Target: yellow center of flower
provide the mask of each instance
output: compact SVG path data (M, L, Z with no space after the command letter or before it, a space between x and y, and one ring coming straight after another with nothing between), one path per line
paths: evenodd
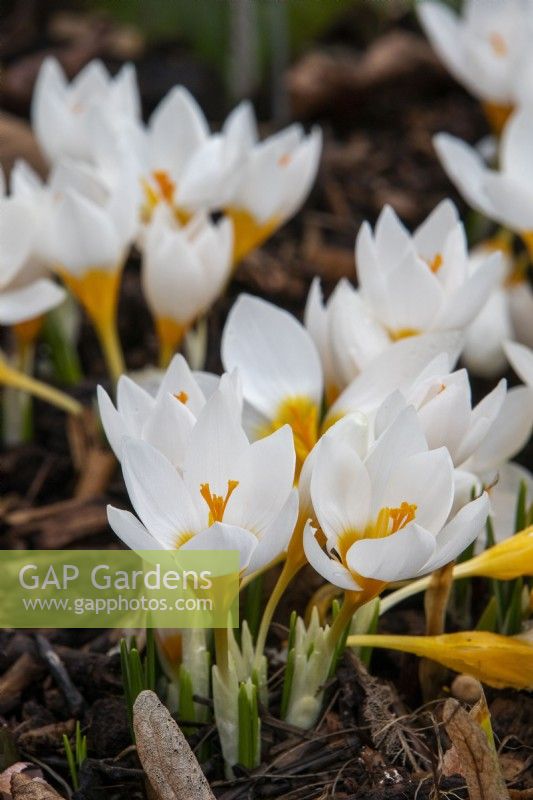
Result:
M421 333L418 329L406 327L394 330L390 330L388 331L390 339L395 342L410 337L419 335Z
M160 347L160 365L163 369L167 367L174 354L180 346L189 326L187 324L181 323L169 317L156 317L155 324Z
M342 564L347 567L347 554L352 545L359 540L367 538L384 538L402 529L415 519L417 509L417 505L403 501L399 507L383 507L379 512L375 521L368 524L362 533L354 529L347 530L340 536L335 549Z
M503 129L514 108L511 104L506 104L492 103L487 101L482 104L486 116L492 130L497 135L499 135Z
M228 218L232 221L234 238L233 253L233 263L236 267L240 261L253 250L263 243L281 224L281 220L275 217L260 222L251 214L247 210L239 208L226 208L225 212Z
M233 480L228 480L226 495L224 497L220 495L212 494L210 488L209 483L200 484L200 494L205 501L209 509L209 527L216 522L222 522L227 505L232 494L239 484L239 481Z
M288 423L292 429L296 454L296 478L299 478L304 461L318 440L319 432L319 411L317 405L309 398L301 396L294 396L282 402L274 419L270 424L260 428L258 432L260 437L270 435Z
M185 225L190 219L192 215L186 210L175 205L176 184L165 170L154 170L148 178L141 178L141 184L144 194L145 201L141 209L141 220L146 223L150 221L153 212L155 208L160 202L164 202L171 207L176 219L181 225Z

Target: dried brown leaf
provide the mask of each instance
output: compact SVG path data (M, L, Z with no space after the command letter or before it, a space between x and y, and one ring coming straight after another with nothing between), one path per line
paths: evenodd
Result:
M164 706L153 692L147 690L140 693L134 704L134 726L138 755L153 790L154 800L214 800L214 796L193 752L180 729Z
M11 779L11 793L14 800L64 800L50 785L40 778L33 778L29 777L23 773L14 773Z
M498 763L497 756L490 746L483 730L480 726L460 705L456 700L450 699L445 702L443 713L443 721L447 732L459 758L460 770L467 783L470 800L509 800L509 794Z

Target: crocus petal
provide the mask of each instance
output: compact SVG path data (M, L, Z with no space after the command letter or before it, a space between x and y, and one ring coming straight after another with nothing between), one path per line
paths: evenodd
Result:
M226 396L218 388L202 410L192 431L183 466L183 473L185 482L200 514L204 514L207 522L209 509L200 493L201 485L207 483L212 493L225 497L229 480L239 481L244 480L248 453L250 445L237 417ZM238 488L231 497L227 509L229 513L238 493Z
M117 410L107 392L99 385L97 388L97 395L100 417L105 434L110 445L116 457L120 460L121 454L122 438L128 435L134 435L134 432L128 424L126 420Z
M119 379L117 387L117 409L120 414L127 422L128 427L133 437L139 437L145 420L154 408L154 400L145 389L126 375L122 375Z
M183 87L174 87L163 99L152 114L149 124L149 130L152 164L154 169L165 169L170 171L173 177L178 178L191 155L206 139L209 133L209 129L202 111L193 96Z
M480 497L465 505L440 532L436 537L436 552L420 572L424 573L436 570L455 559L478 537L486 522L489 511L489 498L485 491Z
M527 386L533 388L533 352L530 348L518 343L509 341L504 344L505 352L513 368L517 374Z
M127 438L122 445L122 466L124 478L130 499L140 519L154 537L167 549L172 549L179 545L180 539L183 535L190 535L200 528L198 515L182 480L174 467L163 454L146 442Z
M389 478L381 496L374 492L372 499L372 514L374 518L382 507L397 508L404 502L416 505L415 519L418 525L436 534L442 527L448 517L452 505L454 492L453 467L448 451L445 447L415 454L397 463Z
M319 355L310 336L295 318L285 311L265 301L246 295L241 295L230 312L224 330L222 341L222 359L226 370L239 369L245 397L254 407L268 416L274 416L281 402L293 396L306 397L319 404L322 397L322 373Z
M350 570L365 577L386 582L409 579L418 573L432 556L435 550L435 537L416 523L412 523L396 533L384 538L359 540L350 547L347 554L347 560Z
M393 423L387 428L373 446L365 460L365 464L371 479L373 490L373 498L379 498L383 497L385 489L392 474L399 462L412 455L427 451L427 444L416 412L413 406L409 406L397 416Z
M194 416L184 404L171 394L167 394L157 399L152 412L143 426L141 434L142 438L148 442L165 455L174 466L181 467L184 461L187 445L196 420Z
M60 304L64 300L66 295L63 289L56 285L53 281L43 278L19 289L14 289L0 293L0 325L12 325L34 319L46 313Z
M280 512L285 503L293 485L296 460L292 430L286 425L274 433L257 441L250 446L248 452L247 466L239 485L239 507L228 508L228 513L225 519L229 523L241 525L259 535L266 530Z
M466 366L473 374L488 378L493 378L504 372L506 367L506 359L502 344L507 339L513 336L513 325L511 317L507 293L500 289L496 289L489 298L485 305L465 331L465 345L462 355L462 360Z
M474 320L487 301L490 294L496 287L503 277L503 261L500 253L496 252L489 256L478 270L459 287L448 296L437 318L436 325L444 328L455 329L463 328Z
M260 538L252 554L246 570L246 574L251 574L263 569L274 562L287 548L296 524L298 513L298 491L293 488L288 499L278 516Z
M319 545L315 535L316 531L309 521L307 523L304 530L303 540L304 550L307 558L312 567L324 578L335 586L347 590L357 591L361 589L348 570L341 564L327 555Z
M493 210L492 218L518 231L533 229L533 189L529 185L507 175L499 173L488 173L484 179L483 187L490 201Z
M508 391L501 409L488 433L477 450L468 462L468 469L478 472L486 472L497 467L511 458L523 448L530 436L533 423L533 405L531 391L528 387L520 386L512 388Z
M322 443L318 452L311 480L311 496L316 515L322 529L328 539L335 539L348 530L363 530L369 516L371 493L371 486L369 476L365 466L354 450L341 439L342 429L338 429L339 436L333 432Z
M247 530L238 527L216 522L208 528L202 531L182 545L180 549L190 551L214 550L219 551L238 551L239 557L240 570L244 570L247 566L257 543L257 538Z
M442 165L448 176L457 187L467 202L478 211L494 219L494 209L492 203L487 194L484 183L488 171L476 150L457 138L445 133L440 133L432 139Z
M136 517L128 511L115 508L109 504L107 507L107 513L109 524L116 535L131 549L137 551L166 549L158 540L154 538Z

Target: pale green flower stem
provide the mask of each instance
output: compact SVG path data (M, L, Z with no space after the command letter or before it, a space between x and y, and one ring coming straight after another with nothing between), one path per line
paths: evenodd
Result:
M258 667L263 656L266 640L271 622L276 609L279 602L288 585L299 571L303 565L299 563L295 563L292 559L288 558L285 562L277 581L265 607L258 632L255 650L255 665Z
M71 414L76 415L81 414L83 407L79 402L65 393L19 371L12 367L5 361L4 357L0 355L0 384L21 390L41 399Z

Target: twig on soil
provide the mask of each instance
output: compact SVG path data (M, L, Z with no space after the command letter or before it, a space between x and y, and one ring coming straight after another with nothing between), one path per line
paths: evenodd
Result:
M35 638L38 652L46 663L53 677L64 697L68 708L71 714L75 717L79 717L81 714L85 705L85 700L79 691L74 685L62 661L48 640L42 634L36 634Z

